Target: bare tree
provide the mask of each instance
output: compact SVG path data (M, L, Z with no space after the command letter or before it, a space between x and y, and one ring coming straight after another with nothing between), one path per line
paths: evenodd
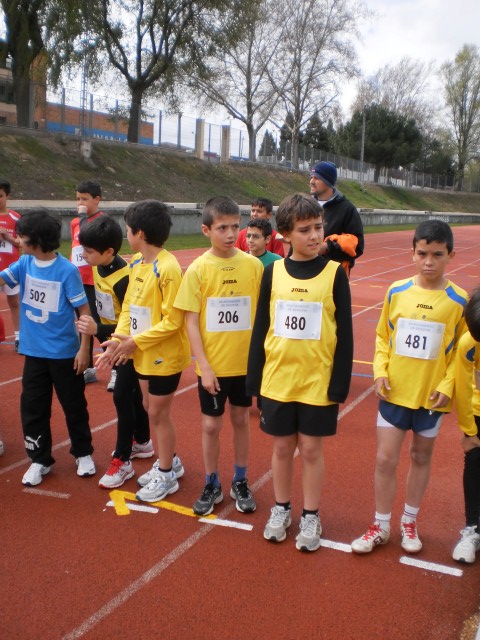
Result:
M426 132L431 129L434 118L435 108L428 95L430 79L435 70L434 62L425 63L408 57L403 57L397 65L386 65L378 70L374 75L360 80L356 98L351 107L351 112L362 111L367 105L376 104L382 106L387 110L410 119L414 119L420 130Z
M206 105L216 104L222 106L232 118L240 121L246 126L249 140L249 159L254 161L256 157L256 135L269 119L279 99L279 93L269 80L269 67L275 63L277 45L281 35L281 29L274 25L269 17L277 5L271 0L258 1L251 3L243 2L237 9L241 12L237 18L243 27L243 37L236 43L227 40L225 47L217 50L205 63L207 74L197 75L189 80L189 85L202 96L202 102ZM231 13L225 13L220 20L226 30L232 21ZM288 74L284 79L284 84L288 79Z
M363 5L349 0L301 0L293 3L289 0L279 0L275 15L279 24L284 26L282 40L279 44L275 64L271 70L270 80L280 96L284 112L291 115L292 154L292 166L298 168L298 145L299 133L316 111L325 119L339 93L339 85L342 80L353 77L359 73L355 64L355 53L354 42L358 35L358 27L360 20L368 15ZM287 73L290 80L285 85L284 78Z
M192 71L202 60L226 35L218 28L221 12L229 10L236 0L115 0L85 0L90 29L98 38L99 46L103 46L110 64L125 80L130 94L130 111L128 139L131 143L139 140L139 131L143 101L149 92L164 93L174 85L176 70Z
M449 122L456 142L457 170L455 181L455 189L461 190L466 166L473 159L479 157L480 135L480 56L478 47L471 45L465 45L457 54L454 61L447 62L442 65L440 73L444 84L445 99Z

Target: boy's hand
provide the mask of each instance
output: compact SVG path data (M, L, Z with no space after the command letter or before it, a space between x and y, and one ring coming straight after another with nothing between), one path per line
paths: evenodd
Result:
M463 435L460 443L462 447L465 452L468 452L477 447L480 447L480 440L478 436L478 435L473 436L469 436Z
M446 395L435 390L430 396L430 400L435 402L431 405L431 410L439 408L442 408L448 405L450 398Z
M119 334L114 334L111 336L120 342L117 343L117 347L111 358L112 364L116 365L125 364L131 356L136 351L137 347L133 337Z
M374 382L374 387L375 395L379 398L384 400L388 398L388 393L391 389L389 385L388 377L378 377Z
M94 336L97 332L97 324L94 319L90 316L86 315L81 315L75 323L79 333Z
M98 370L103 370L111 368L113 363L112 362L113 357L120 344L117 340L108 340L99 345L106 351L96 356L95 361L95 365Z
M90 357L88 344L86 348L81 347L77 353L74 360L74 369L77 375L80 375L88 368Z
M220 386L218 381L212 369L202 371L201 376L201 382L204 389L212 395L216 395L220 390Z

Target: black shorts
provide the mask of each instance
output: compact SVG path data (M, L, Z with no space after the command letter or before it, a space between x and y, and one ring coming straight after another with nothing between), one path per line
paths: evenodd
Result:
M167 376L144 375L137 373L139 380L148 380L148 391L150 395L159 396L166 396L175 392L178 387L182 372L177 373Z
M330 436L336 434L339 405L337 404L322 406L317 406L295 402L282 402L262 397L262 412L260 422L261 429L266 433L273 436L288 436L300 433L310 436Z
M220 391L215 395L211 394L202 387L201 378L199 375L198 380L198 388L201 410L202 413L209 416L216 417L223 415L225 409L225 405L227 398L231 406L248 407L252 406L252 401L251 397L246 395L246 376L237 376L217 378L220 386Z

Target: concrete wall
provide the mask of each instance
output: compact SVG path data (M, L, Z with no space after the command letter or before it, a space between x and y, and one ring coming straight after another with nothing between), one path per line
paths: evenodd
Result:
M416 224L429 219L439 219L449 223L480 224L480 213L474 213L415 211L359 209L360 214L364 225L385 225ZM190 203L169 203L172 207L172 219L173 223L172 234L181 235L196 233L200 233L202 204ZM62 217L62 239L70 239L70 221L76 216L75 203L50 203L44 203L50 211L54 211ZM113 216L125 230L123 216L125 208L130 203L117 203L113 204L103 203L101 209ZM10 206L21 213L25 213L36 205L30 202L26 203L12 202ZM250 216L250 206L242 206L242 227L245 226Z

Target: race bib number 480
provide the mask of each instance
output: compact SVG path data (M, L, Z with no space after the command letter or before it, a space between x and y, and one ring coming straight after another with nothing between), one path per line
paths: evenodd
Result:
M400 318L397 325L396 342L396 354L408 357L430 360L437 358L442 345L445 328L445 324L441 323L415 320L411 319Z
M250 296L239 296L228 298L208 298L206 310L206 328L208 332L238 331L251 329L251 300Z
M323 304L318 302L291 301L277 300L275 306L274 336L302 340L319 340L321 336L321 328Z

